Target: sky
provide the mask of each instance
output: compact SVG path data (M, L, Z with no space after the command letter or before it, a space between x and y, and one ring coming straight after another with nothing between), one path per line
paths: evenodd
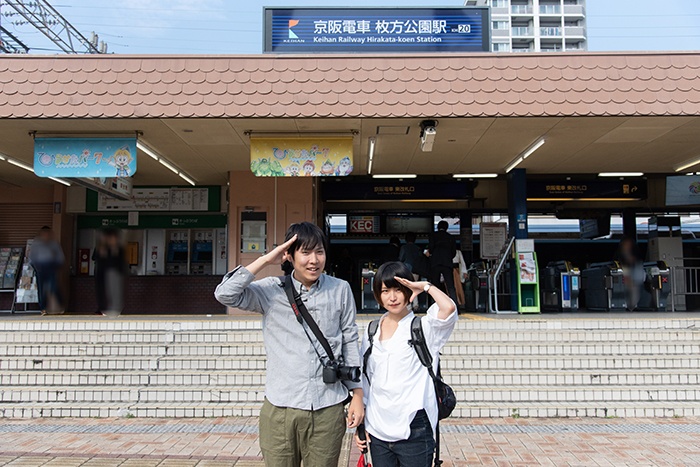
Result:
M287 0L48 0L56 9L88 39L94 30L102 41L108 43L108 52L123 54L256 54L262 52L262 6L290 7L295 6L348 6L462 6L463 0L441 0L436 3L426 0L353 0L349 1ZM700 50L700 0L586 0L588 51L647 51ZM4 16L13 11L0 1L0 25L9 30L32 49L31 53L58 53L58 48L30 25L14 24L19 18L15 16Z

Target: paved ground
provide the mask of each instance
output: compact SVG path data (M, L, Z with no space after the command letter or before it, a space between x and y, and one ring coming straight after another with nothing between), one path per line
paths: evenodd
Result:
M62 419L0 420L0 466L104 467L250 467L263 465L257 443L257 418L227 418L221 419ZM486 419L452 420L443 425L444 467L483 465L493 466L700 466L700 418L665 419ZM356 466L358 453L350 444L348 435L341 462L343 466Z

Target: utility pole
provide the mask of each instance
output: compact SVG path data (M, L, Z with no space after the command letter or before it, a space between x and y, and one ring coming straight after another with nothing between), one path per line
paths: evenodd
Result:
M11 13L4 13L5 16L20 16L24 19L13 24L30 24L47 37L63 51L69 54L85 53L90 54L97 54L106 52L106 44L98 49L98 44L94 44L85 37L45 0L4 0L4 4L16 11Z

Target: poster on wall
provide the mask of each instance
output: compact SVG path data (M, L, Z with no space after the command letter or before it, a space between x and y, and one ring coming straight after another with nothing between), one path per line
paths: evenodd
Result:
M137 167L137 159L136 138L46 138L36 137L34 143L34 171L38 177L54 177L73 178L96 177L100 178L119 177L130 177L135 174Z
M681 176L670 176L666 177L666 206L685 205L696 205L700 204L700 176L686 175Z
M25 252L25 256L18 285L17 286L15 294L15 303L38 303L38 291L36 275L34 270L29 261L30 252L33 241L33 238L27 241Z
M261 177L294 177L317 176L346 176L353 172L353 137L345 137L329 138L324 138L251 138L251 170L254 175Z
M480 226L480 254L482 259L496 259L498 258L507 238L507 227L505 223L482 223Z

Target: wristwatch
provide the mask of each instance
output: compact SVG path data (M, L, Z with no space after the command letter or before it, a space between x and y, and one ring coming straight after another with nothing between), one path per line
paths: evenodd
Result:
M426 292L427 293L432 285L430 282L427 282L423 289L425 293Z

